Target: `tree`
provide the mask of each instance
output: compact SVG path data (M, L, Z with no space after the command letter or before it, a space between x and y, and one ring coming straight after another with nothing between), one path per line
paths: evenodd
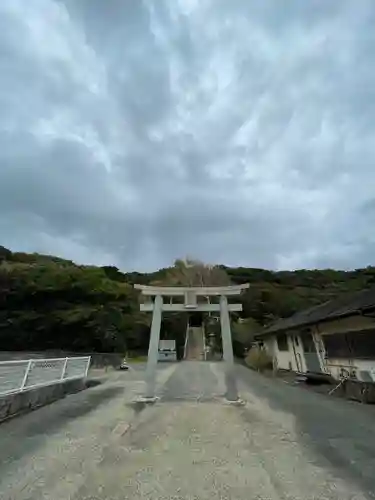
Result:
M187 257L183 259L176 259L172 268L167 271L164 278L158 282L171 286L222 286L229 285L231 282L227 273L219 266L206 264L198 260Z
M237 322L233 322L232 327L232 333L233 339L237 341L247 347L250 347L254 340L254 336L261 331L262 327L253 318L249 318L243 319L240 318Z
M0 245L0 262L8 260L10 260L12 255L12 252L6 248Z
M152 283L153 285L164 286L222 286L230 284L230 280L226 272L218 266L208 265L198 260L187 257L183 259L176 259L172 267L164 271L164 275ZM182 346L184 342L189 315L186 313L169 313L163 320L163 335L170 335L173 331L173 337L176 339L178 348ZM184 297L174 297L175 302L184 300ZM210 302L210 298L206 297L206 301Z
M137 292L129 284L109 279L103 269L93 266L78 266L68 261L61 263L59 259L42 256L38 260L38 254L33 254L29 260L23 254L20 261L14 260L14 253L11 259L0 263L0 339L3 350L27 349L31 350L56 349L79 351L123 352L130 343L143 350L147 348L148 338L144 339L144 332L148 330L148 319L146 314L139 311Z
M233 321L231 326L233 345L234 354L239 357L243 357L248 349L253 345L255 335L261 331L262 327L252 318L241 319L241 318L237 321Z
M100 267L77 265L70 261L59 257L35 253L13 252L0 245L0 342L3 350L22 349L26 350L61 349L80 351L143 351L147 350L151 316L139 311L139 294L133 287L133 283L181 286L208 286L250 283L250 287L237 299L243 304L243 311L239 314L234 313L232 328L235 348L247 345L254 330L282 317L286 317L306 308L373 286L375 282L375 267L348 271L326 269L318 270L274 271L252 268L232 268L221 265L208 265L192 258L178 259L171 268L164 268L152 273L124 272L113 266ZM167 334L182 342L186 329L187 314L171 313L163 317L163 324ZM213 317L206 317L208 333L220 332L220 323ZM217 338L219 350L220 334ZM241 323L238 318L246 321Z

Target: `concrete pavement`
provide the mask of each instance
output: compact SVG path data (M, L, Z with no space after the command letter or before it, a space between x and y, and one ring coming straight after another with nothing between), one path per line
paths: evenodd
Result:
M224 401L225 385L222 363L183 362L158 371L158 386L159 402L151 407L134 402L143 389L142 371L115 373L103 384L6 423L0 426L0 499L5 500L62 500L185 499L255 499L270 500L303 499L360 500L375 498L375 444L372 432L375 415L368 407L337 400L289 386L278 380L269 380L240 366L236 368L241 396L247 403L242 407L232 406Z

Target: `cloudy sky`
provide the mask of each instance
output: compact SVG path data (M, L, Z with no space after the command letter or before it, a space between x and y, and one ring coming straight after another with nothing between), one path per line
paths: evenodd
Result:
M0 0L0 244L15 250L51 253L85 263L117 265L124 270L150 270L171 264L174 259L188 254L208 262L280 269L327 267L350 268L375 264L375 5L373 0L308 0L44 0Z

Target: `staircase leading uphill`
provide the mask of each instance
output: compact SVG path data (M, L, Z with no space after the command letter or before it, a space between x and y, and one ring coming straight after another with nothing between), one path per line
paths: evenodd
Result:
M187 337L185 353L185 359L190 360L204 360L204 330L202 326L196 327L191 327L189 326L187 330Z

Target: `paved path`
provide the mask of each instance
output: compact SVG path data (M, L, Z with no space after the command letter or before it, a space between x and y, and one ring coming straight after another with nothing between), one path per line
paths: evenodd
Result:
M360 500L375 498L375 440L373 433L375 414L371 409L288 386L280 380L269 380L242 367L237 367L240 393L247 403L242 407L231 406L222 398L225 388L222 363L184 362L161 369L158 375L159 404L149 407L133 402L143 387L141 371L117 373L107 383L75 395L0 426L0 499L5 500L50 500L199 499L280 500L303 499Z

